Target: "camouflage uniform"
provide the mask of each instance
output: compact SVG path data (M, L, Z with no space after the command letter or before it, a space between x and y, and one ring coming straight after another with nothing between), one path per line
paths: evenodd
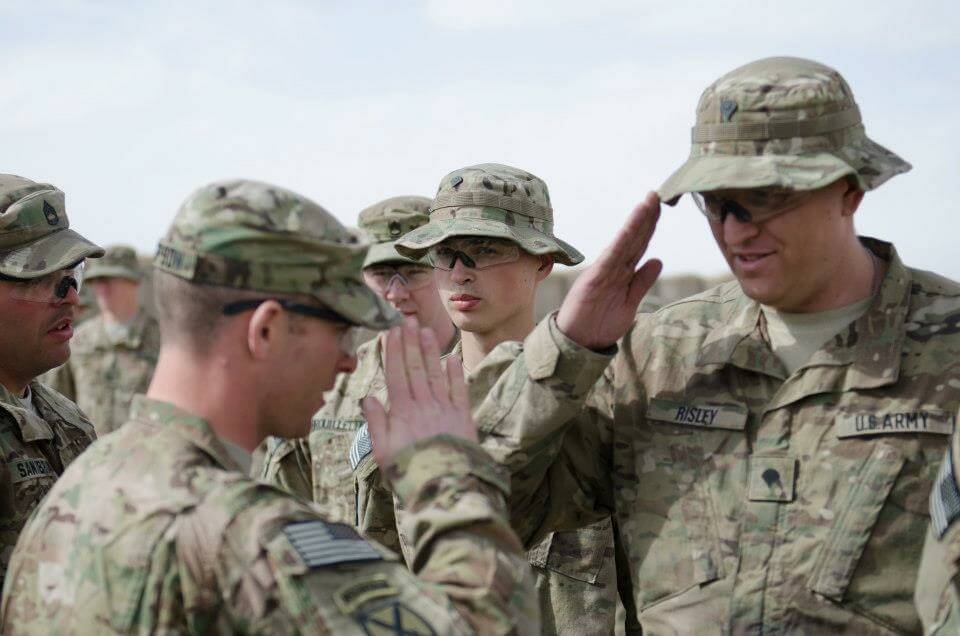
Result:
M4 577L17 538L27 518L66 467L95 439L93 427L73 403L34 380L29 386L34 412L26 408L16 396L0 384L0 524L0 582ZM33 279L70 266L87 257L101 256L103 251L70 229L65 209L63 192L51 186L11 175L0 175L0 274L19 279Z
M444 177L431 207L430 222L403 236L397 243L397 250L413 258L422 258L429 247L451 237L486 236L509 239L533 254L549 254L558 262L571 265L581 262L583 257L576 249L553 235L553 214L546 184L534 175L508 166L484 164L455 171ZM536 575L544 632L560 634L601 634L614 632L617 592L613 531L609 518L594 523L580 525L569 531L552 533L530 549L527 555ZM366 428L360 430L350 455L356 466L358 522L362 532L390 546L396 540L408 563L412 563L411 538L404 534L405 514L395 515L402 507L382 481L370 451ZM468 377L472 403L479 406L496 378L486 375L475 377ZM483 410L474 410L474 416L483 440L488 421ZM481 441L488 451L497 450ZM460 355L459 346L450 355Z
M207 421L169 404L136 396L129 422L96 443L68 469L26 525L12 559L0 610L4 633L399 633L416 634L537 632L537 611L516 538L505 521L505 477L476 444L449 436L428 438L399 453L386 472L411 513L418 560L415 577L388 551L363 539L351 527L327 521L306 503L245 477ZM279 294L309 294L349 320L379 330L395 322L396 313L363 285L359 270L367 249L319 206L287 190L251 181L228 181L205 186L186 201L157 253L156 268L192 282Z
M960 437L955 434L946 453L930 495L930 507L931 523L925 543L918 575L915 601L926 633L939 635L960 634L960 557L960 502L960 472L957 468L960 457Z
M160 338L156 320L141 310L118 336L111 334L101 313L79 326L71 343L71 356L68 362L51 373L50 385L64 395L75 401L93 422L98 436L102 436L114 430L127 419L129 406L134 394L145 392L151 379L159 350ZM125 246L107 247L105 256L89 266L84 278L87 282L97 278L116 277L139 281L141 277L135 251Z
M960 371L960 333L954 325L960 312L960 284L904 266L890 244L863 238L863 244L886 263L887 272L867 311L828 341L790 377L768 344L760 308L734 281L648 314L640 314L613 357L583 349L562 335L552 317L537 327L518 351L495 349L479 371L500 376L483 407L497 418L484 445L511 468L511 520L524 541L613 513L629 569L632 599L645 633L916 633L921 623L911 601L927 522L927 499L960 402L960 384L949 379ZM861 123L849 124L853 102L846 84L835 71L808 61L782 58L760 61L732 72L709 88L701 100L694 137L744 136L743 142L696 141L692 158L712 187L820 186L847 175L869 190L909 166L865 137ZM660 191L663 201L700 188L695 168L684 167ZM803 137L759 143L756 130L768 135L797 134ZM758 123L773 117L784 123L767 129ZM735 127L737 115L757 126Z

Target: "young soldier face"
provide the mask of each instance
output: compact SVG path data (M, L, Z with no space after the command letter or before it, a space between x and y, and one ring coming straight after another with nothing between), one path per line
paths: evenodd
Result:
M709 220L711 230L732 272L738 280L745 294L754 300L783 311L798 312L816 311L850 281L843 276L844 266L842 259L850 254L849 243L856 240L852 218L863 192L852 188L842 179L830 185L815 191L781 213L770 215L759 221L749 220L742 214L729 213ZM750 211L749 192L732 190L716 194L736 202L745 210Z
M532 313L535 298L536 286L550 271L550 264L540 257L535 256L518 249L516 255L511 254L511 258L491 265L468 258L446 259L435 271L437 286L447 312L454 324L463 331L477 333L488 332ZM453 238L438 245L440 254L445 254L444 248L476 255L469 239Z
M384 263L363 269L363 276L367 286L383 297L405 316L414 316L422 326L433 326L449 320L438 292L433 270L428 266L394 263Z

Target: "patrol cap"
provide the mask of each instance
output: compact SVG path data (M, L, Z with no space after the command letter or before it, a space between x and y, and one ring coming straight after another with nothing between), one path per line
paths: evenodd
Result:
M430 222L405 235L396 245L397 251L413 258L422 258L429 248L451 237L464 236L478 236L507 239L515 242L527 252L535 255L550 254L556 262L571 266L583 261L583 255L572 246L553 235L553 211L545 181L525 171L501 164L479 164L454 171L444 177L430 208Z
M133 248L125 245L106 246L104 256L88 265L84 274L84 281L100 278L121 278L139 282L142 276L136 252Z
M55 271L67 268L87 258L97 258L104 254L104 250L69 228L69 223L65 209L65 194L50 184L38 183L16 175L0 174L0 274L11 277L25 279L38 278Z
M384 329L400 322L400 314L363 283L361 270L369 245L350 232L322 207L307 198L277 186L250 180L224 180L199 188L183 203L165 237L160 241L154 263L155 268L194 283L271 293L308 294L355 324L374 329Z
M359 228L368 234L373 241L363 265L366 268L376 264L391 263L425 264L426 263L399 254L394 247L398 239L412 230L429 222L431 199L420 196L399 196L387 199L370 206L361 211L358 221Z
M721 77L704 91L698 105L689 159L658 189L659 199L673 206L684 192L773 187L798 190L811 190L823 187L843 177L853 177L862 190L872 190L894 176L912 169L910 164L866 136L859 109L848 84L836 70L810 60L788 57L773 57L752 62Z

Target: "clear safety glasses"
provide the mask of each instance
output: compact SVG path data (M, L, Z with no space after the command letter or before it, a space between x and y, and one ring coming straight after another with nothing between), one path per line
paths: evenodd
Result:
M405 286L407 290L414 291L425 287L432 281L433 273L432 268L412 264L399 266L375 265L364 269L363 274L366 284L383 295L396 283Z
M813 192L771 188L759 188L733 191L701 192L692 192L691 195L700 211L711 221L722 223L729 214L744 223L748 222L761 223L780 214L793 210L807 201Z
M80 263L71 269L59 270L35 279L23 279L3 276L2 280L14 283L10 289L10 296L15 299L28 302L54 304L62 302L67 296L72 288L79 292L82 286L83 280L84 263Z
M458 259L468 268L483 269L511 262L518 261L520 254L520 248L517 244L505 239L487 238L464 238L445 241L430 248L428 252L429 258L434 267L446 271L453 270Z

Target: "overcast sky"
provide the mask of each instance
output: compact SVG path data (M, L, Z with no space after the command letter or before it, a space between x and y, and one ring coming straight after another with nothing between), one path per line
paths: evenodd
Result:
M632 205L685 160L698 95L713 79L742 64L771 54L810 57L841 70L854 90L870 136L910 161L915 169L868 194L858 215L861 233L894 240L906 263L960 279L957 145L960 141L960 9L955 1L696 2L681 0L523 0L341 2L274 0L269 2L0 0L0 113L0 170L54 183L65 191L72 227L100 243L126 242L150 253L180 204L195 187L219 178L246 177L269 181L308 195L350 225L363 206L396 194L433 195L443 174L480 161L513 164L545 178L552 193L558 235L595 258ZM664 214L650 252L664 260L666 273L719 273L726 270L704 220L686 198Z

